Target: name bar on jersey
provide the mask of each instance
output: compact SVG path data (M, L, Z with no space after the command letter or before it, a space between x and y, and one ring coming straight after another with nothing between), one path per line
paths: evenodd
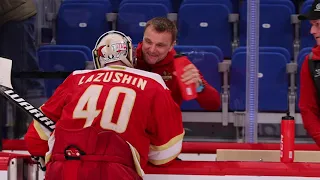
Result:
M139 77L135 77L128 74L124 72L125 73L119 72L114 72L110 71L108 72L103 72L90 75L91 74L86 74L82 76L78 83L78 85L79 85L92 82L105 82L105 83L109 82L126 84L130 84L142 90L144 90L147 84L147 80L144 79Z

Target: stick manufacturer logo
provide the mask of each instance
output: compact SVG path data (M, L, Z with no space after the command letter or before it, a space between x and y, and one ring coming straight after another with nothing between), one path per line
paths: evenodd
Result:
M14 90L8 89L10 90L5 90L4 93L9 97L16 102L22 107L26 110L31 114L37 119L42 122L44 122L41 124L45 124L50 130L54 130L55 128L55 122L51 120L47 117L38 109L33 106L13 91Z

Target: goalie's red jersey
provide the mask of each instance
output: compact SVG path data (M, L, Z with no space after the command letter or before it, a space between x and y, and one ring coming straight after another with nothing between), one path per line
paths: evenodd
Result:
M148 161L156 165L160 165L167 164L176 158L181 150L184 132L182 122L182 115L179 107L172 98L170 93L160 75L122 66L109 66L104 68L95 70L86 70L76 71L65 80L55 91L51 98L40 108L45 115L51 119L57 122L55 132L52 134L36 121L31 124L25 137L28 150L32 156L46 156L46 162L48 162L48 168L53 165L56 160L67 163L62 155L63 151L70 147L67 146L76 144L85 153L84 157L89 154L97 154L99 149L99 160L101 155L107 155L121 156L129 150L130 162L124 162L132 165L139 175L143 175L143 168ZM122 161L114 161L118 163Z

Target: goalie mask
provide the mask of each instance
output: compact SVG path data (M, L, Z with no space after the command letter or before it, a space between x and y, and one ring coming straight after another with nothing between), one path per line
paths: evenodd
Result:
M133 56L133 51L131 38L122 33L118 31L109 31L100 36L100 37L97 41L95 47L93 51L94 65L96 69L105 67L108 63L110 63L120 61L129 67L134 67L135 63L135 59Z

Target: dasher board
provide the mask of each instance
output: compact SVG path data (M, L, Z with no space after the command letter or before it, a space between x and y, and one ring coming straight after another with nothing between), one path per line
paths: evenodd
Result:
M217 152L216 161L254 161L273 162L280 162L280 150L246 150L226 149L218 149ZM294 154L294 162L320 162L320 151L295 151Z

